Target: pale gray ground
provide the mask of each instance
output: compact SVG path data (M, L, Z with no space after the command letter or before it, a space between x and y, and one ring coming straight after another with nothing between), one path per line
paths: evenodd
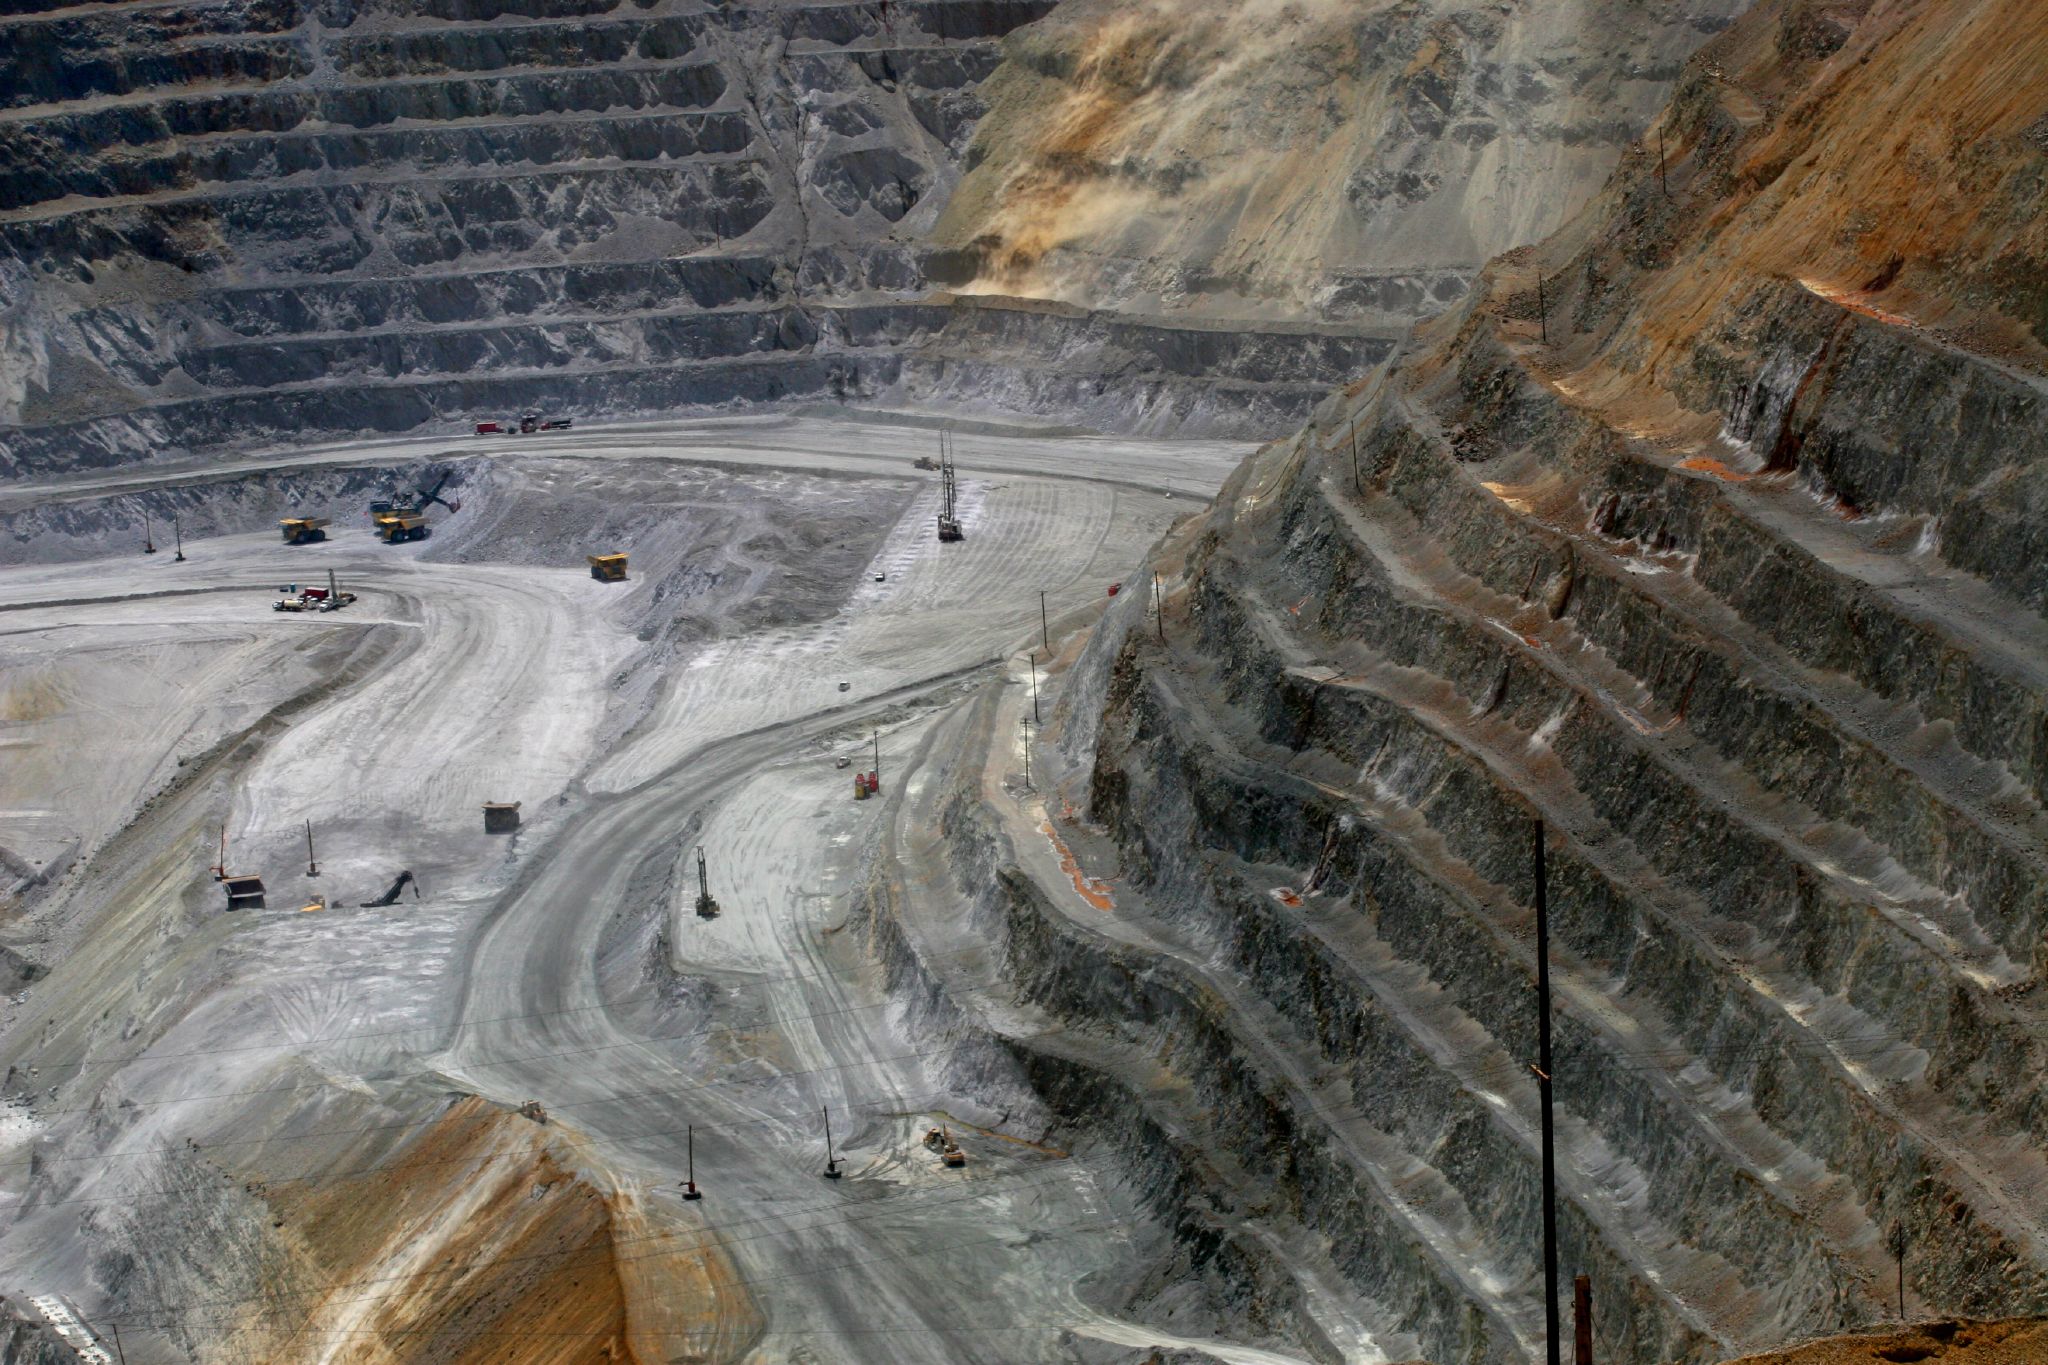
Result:
M1041 589L1056 633L1086 620L1176 516L1213 491L1247 447L988 432L959 437L967 541L941 548L932 535L935 485L909 458L935 447L929 430L881 423L777 419L657 424L500 442L385 443L276 456L291 475L460 454L501 457L423 545L376 545L357 512L321 547L284 547L267 522L156 553L0 567L0 843L26 864L22 954L53 969L14 1004L5 1059L54 1083L12 1114L0 1165L14 1210L0 1214L0 1284L113 1313L91 1261L123 1237L178 1234L164 1151L255 1143L272 1170L319 1175L317 1150L265 1132L322 1130L322 1105L408 1117L408 1091L466 1089L514 1105L533 1098L589 1141L596 1173L714 1229L768 1321L758 1359L940 1359L1064 1357L1077 1336L1130 1347L1188 1343L1083 1305L1088 1277L1123 1270L1140 1227L1096 1160L986 1139L965 1176L941 1171L914 1139L937 1114L1006 1131L1006 1116L946 1092L945 1041L920 1032L882 992L857 935L841 932L905 791L926 792L929 761L991 761L944 722L975 685L1018 669L1038 635ZM591 581L570 516L609 513L645 546L675 523L697 526L718 545L669 545L624 588ZM7 492L7 515L126 506L180 479L171 470ZM653 628L670 608L649 598L716 553L706 619L679 636ZM275 587L334 569L363 599L339 615L277 614ZM233 869L267 876L271 910L225 915L209 872L221 820ZM860 753L879 730L884 799L856 805L835 754ZM707 846L723 918L697 919L688 848ZM526 827L512 840L482 835L478 803L520 799ZM833 1106L850 1179L823 1182L819 1106ZM427 899L358 910L402 866L420 874ZM695 1125L702 1205L674 1202L687 1124ZM129 1328L129 1361L173 1360L176 1335ZM196 1290L157 1319L233 1312L232 1296ZM790 537L810 518L845 534L811 551ZM13 553L63 559L47 525ZM304 876L304 820L319 833L321 874ZM1202 1348L1238 1361L1286 1358L1203 1340ZM732 568L743 550L812 562ZM133 1323L153 1297L130 1287L118 1310ZM178 1260L178 1246L136 1246L136 1255ZM315 893L336 903L308 916L296 908ZM288 721L257 722L292 697Z

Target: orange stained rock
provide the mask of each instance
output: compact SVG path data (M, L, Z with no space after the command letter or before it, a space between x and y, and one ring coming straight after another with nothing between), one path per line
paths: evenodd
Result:
M1679 468L1706 473L1727 482L1744 482L1756 477L1754 474L1736 470L1719 460L1710 457L1698 456L1679 461Z
M1057 855L1062 869L1069 877L1075 891L1083 900L1095 909L1107 912L1114 908L1114 900L1106 881L1086 874L1071 850L1058 835L1049 819L1040 823L1040 828Z

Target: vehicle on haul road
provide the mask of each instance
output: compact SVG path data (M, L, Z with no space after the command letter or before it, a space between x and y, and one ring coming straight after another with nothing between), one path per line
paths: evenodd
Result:
M443 498L440 493L452 476L444 471L431 488L423 486L415 489L412 497L373 501L369 507L375 534L383 543L392 544L425 539L431 532L425 521L426 508L432 504L442 505L451 515L460 511L461 502Z
M416 511L392 509L371 514L377 538L388 544L424 540L430 533L423 516Z
M601 582L624 582L627 577L628 554L614 553L587 556L592 578Z
M283 519L280 522L283 543L291 545L303 545L327 540L326 527L331 524L328 518L304 517Z

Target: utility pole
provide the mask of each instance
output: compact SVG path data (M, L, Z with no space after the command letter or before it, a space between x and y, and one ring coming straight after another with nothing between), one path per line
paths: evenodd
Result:
M145 553L153 555L156 551L153 541L150 520L145 512Z
M1557 1277L1557 1227L1551 1039L1551 999L1548 958L1549 948L1547 913L1544 821L1540 817L1535 821L1533 846L1539 1010L1539 1061L1536 1069L1540 1101L1544 1255L1544 1296L1546 1315L1547 1365L1560 1365L1560 1320Z
M1902 1221L1893 1223L1889 1238L1889 1248L1894 1255L1897 1268L1897 1297L1899 1317L1902 1324L1907 1320L1904 1291L1903 1263L1907 1248L1907 1234Z
M1670 195L1668 186L1667 165L1663 132L1660 124L1658 131L1658 166L1660 185L1663 195L1668 199Z
M1042 646L1049 654L1049 626L1047 616L1046 600L1047 596L1045 590L1040 590L1041 604Z
M118 1325L114 1324L110 1326L116 1350L118 1365L125 1365L125 1353L121 1344Z
M687 1201L701 1200L702 1196L694 1180L694 1148L693 1127L686 1125L686 1178L682 1198Z
M1589 1276L1580 1273L1574 1279L1574 1314L1575 1344L1574 1365L1593 1365L1591 1286Z
M828 1179L839 1179L843 1176L834 1155L829 1122L829 1107L823 1107L824 1125L828 1159L823 1175Z
M872 736L872 749L873 759L871 771L879 784L879 731L877 727Z
M1031 748L1031 738L1032 730L1030 720L1025 720L1024 725L1024 785L1027 790L1031 789L1031 774L1030 770Z
M306 836L308 851L308 860L307 877L318 876L318 866L315 860L313 832L309 818L306 822Z
M1355 491L1361 495L1363 491L1358 452L1357 433L1357 426L1355 418L1351 425L1350 437L1351 461L1353 465Z
M1163 616L1163 591L1159 574L1155 571L1152 576L1155 593L1155 615L1159 642L1163 644L1165 640Z
M1042 724L1039 709L1039 700L1035 666L1035 651L1030 656L1032 703L1033 710L1032 715L1034 723Z
M185 557L182 552L182 542L181 519L178 513L174 512L174 534L176 538L176 551L173 562L185 562Z
M1542 344L1547 346L1547 305L1545 300L1544 283L1542 273L1539 265L1537 276L1537 289L1539 305L1539 327Z

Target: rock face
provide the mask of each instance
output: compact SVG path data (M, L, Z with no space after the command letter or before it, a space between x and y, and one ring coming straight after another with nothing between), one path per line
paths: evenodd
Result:
M1191 0L1068 0L1052 16L1007 40L1008 59L984 89L993 111L976 138L973 165L938 225L935 274L962 289L1024 294L1205 317L1341 320L1396 327L1445 307L1489 255L1547 233L1599 188L1619 151L1640 135L1686 55L1745 6L1741 0L1640 4L1595 0L1517 7L1451 1L1214 5Z
M1073 120L1071 42L1095 40L1097 11L1001 53L999 39L1049 12L1054 0L972 0L712 6L673 0L186 0L139 10L7 0L0 139L0 474L101 464L240 443L449 427L534 409L586 416L799 400L989 404L1128 428L1270 434L1297 424L1324 390L1384 358L1399 323L1445 305L1484 252L1551 221L1608 168L1690 47L1740 0L1620 8L1549 0L1520 21L1456 9L1209 20L1143 88L1129 150L1069 168L1081 182L1162 185L1118 223L1100 194L1064 209L1041 191L1056 152L1032 140ZM984 280L955 248L1061 217L1160 257L1159 283L1123 283L1113 250L1095 283L1054 287L1011 263ZM1229 203L1278 183L1237 184L1222 162L1264 163L1300 180L1275 206L1317 225L1264 236L1230 228L1228 251L1194 251ZM1153 109L1175 91L1195 118L1234 98L1252 99L1252 123L1171 163ZM1217 58L1247 24L1262 25L1263 63L1242 89L1221 75L1183 92L1190 65ZM964 165L980 158L969 194L948 215L935 274L926 270L931 233ZM954 308L927 276L1034 302ZM998 64L1009 127L970 148ZM1340 106L1305 95L1327 65L1356 62ZM1187 309L1180 294L1257 293L1259 306ZM1540 155L1483 130L1487 120L1525 120ZM1350 148L1339 179L1308 172L1333 136ZM1131 61L1177 17L1164 7L1122 53ZM1231 263L1250 253L1264 262L1237 283ZM1570 55L1596 28L1617 41Z
M1659 125L1670 161L1634 154L1584 214L1542 245L1494 261L1469 299L1381 374L1332 396L1306 428L1249 461L1197 529L1158 635L1127 627L1073 694L1103 697L1100 728L1068 742L1132 888L1249 999L1166 985L1177 969L1128 961L1210 1041L1185 1072L1247 1176L1212 1199L1254 1206L1267 1244L1329 1238L1336 1274L1432 1361L1529 1359L1542 1334L1531 854L1537 820L1549 830L1564 1269L1593 1276L1601 1360L1706 1361L1893 1317L1892 1236L1902 1237L1908 1312L2027 1312L2048 1288L2042 977L2048 825L2048 584L2040 548L2048 281L2048 14L2025 0L1844 4L1778 0L1751 13L1689 64Z

